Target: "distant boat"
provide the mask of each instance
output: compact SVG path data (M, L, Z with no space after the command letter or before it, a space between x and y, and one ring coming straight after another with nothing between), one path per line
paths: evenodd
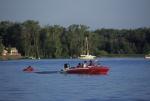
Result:
M87 54L81 54L80 57L77 58L82 59L88 60L95 59L97 57L89 54L89 49L88 38L86 36L85 40L86 48L85 53Z
M25 58L28 59L34 59L32 60L39 59L40 60L42 58L38 57L38 58L31 56Z
M97 57L89 54L85 54L87 55L80 55L79 59L86 59L84 60L88 59L86 60L94 59Z
M145 54L145 59L150 59L150 54L146 55Z
M37 59L35 57L31 56L29 57L27 58L29 59Z

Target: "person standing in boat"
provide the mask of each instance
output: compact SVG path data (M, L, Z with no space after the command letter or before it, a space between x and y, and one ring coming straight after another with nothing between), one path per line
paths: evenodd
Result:
M87 61L84 61L83 68L86 68L87 66Z

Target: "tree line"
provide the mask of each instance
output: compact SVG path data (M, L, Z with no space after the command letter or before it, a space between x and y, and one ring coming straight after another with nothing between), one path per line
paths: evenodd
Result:
M89 27L85 25L81 25L73 24L66 28L62 26L58 25L52 25L40 26L39 22L37 21L32 20L28 20L21 23L19 22L4 21L0 21L0 54L4 48L9 47L16 47L23 56L30 57L30 56L38 58L38 57L43 58L56 58L73 57L77 57L85 51L85 37L88 37L90 54L94 55L99 56L107 54L147 54L150 50L150 28L125 29L107 29L103 28L94 30L90 30L90 28Z

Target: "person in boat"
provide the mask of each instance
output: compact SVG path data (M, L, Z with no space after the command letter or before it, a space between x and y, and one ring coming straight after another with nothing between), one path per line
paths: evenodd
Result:
M30 65L26 68L32 68Z
M69 69L69 64L65 63L64 66L65 71L67 69Z
M34 70L33 67L29 66L27 68L23 69L23 71L27 71L30 72Z
M94 65L91 59L89 62L89 66L93 66Z
M78 62L77 68L78 68L82 67L80 62L79 64Z
M83 68L86 68L87 66L87 61L84 61Z

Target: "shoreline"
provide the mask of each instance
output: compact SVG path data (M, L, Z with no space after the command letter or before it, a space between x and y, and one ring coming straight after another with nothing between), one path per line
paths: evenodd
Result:
M96 57L99 58L104 58L102 57L106 58L104 57L110 58L108 57L113 58L113 57L116 58L128 58L133 57L137 58L135 57L139 58L137 57L141 58L139 57L144 58L145 54L108 54L106 55L101 55ZM7 60L5 61L10 60L16 60L27 59L36 60L40 60L35 58L31 59L33 58L28 58L24 56L10 55L8 56L0 56L0 61L4 61ZM40 58L43 59L77 59L75 58L71 58L64 57L60 58Z
M99 57L145 57L145 54L108 54L106 55L102 55Z

